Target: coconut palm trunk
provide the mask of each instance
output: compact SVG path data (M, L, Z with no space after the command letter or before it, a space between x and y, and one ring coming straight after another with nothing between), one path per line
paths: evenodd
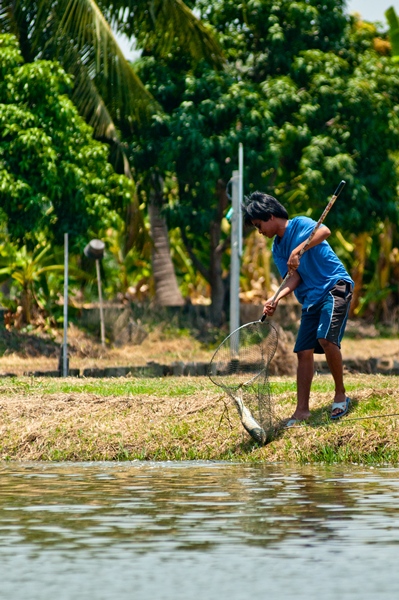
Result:
M154 279L156 299L156 303L160 306L167 307L175 307L184 305L184 299L179 289L173 263L171 257L168 230L165 218L161 215L161 211L156 196L155 192L151 192L149 206L150 230L153 243L152 258L153 275Z

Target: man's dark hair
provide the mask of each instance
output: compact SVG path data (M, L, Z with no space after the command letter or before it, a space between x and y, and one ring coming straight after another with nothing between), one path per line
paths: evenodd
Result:
M259 191L254 191L249 197L245 198L245 203L242 208L244 221L245 225L252 225L253 221L256 220L268 221L272 215L279 218L288 219L289 217L286 209L277 199L272 196Z

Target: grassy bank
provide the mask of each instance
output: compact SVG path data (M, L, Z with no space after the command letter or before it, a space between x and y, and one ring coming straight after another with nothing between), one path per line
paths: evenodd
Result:
M235 409L227 398L206 378L174 377L159 379L60 379L16 377L0 379L0 460L86 461L109 460L215 460L351 463L374 465L399 463L399 378L394 376L369 375L360 374L346 376L347 390L352 399L351 412L339 422L331 422L329 416L333 387L330 376L315 377L312 394L312 416L308 423L281 432L266 447L258 447L243 429ZM272 378L272 389L277 418L290 417L295 405L295 383L293 378Z

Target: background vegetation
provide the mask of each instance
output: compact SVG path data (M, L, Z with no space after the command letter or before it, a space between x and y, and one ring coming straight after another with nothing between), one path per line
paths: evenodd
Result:
M93 267L82 252L91 237L105 240L106 256L102 265L107 299L181 307L186 301L210 304L209 317L216 326L222 324L227 313L229 274L228 182L237 164L239 142L245 147L244 193L259 189L276 195L287 207L291 216L304 213L317 219L340 179L348 181L344 193L328 218L333 245L357 283L352 312L391 324L397 324L399 265L398 215L399 67L395 42L399 28L394 10L388 11L386 29L347 14L344 0L293 2L289 0L250 0L242 4L227 0L193 0L185 4L171 0L146 1L18 0L0 6L0 261L1 303L11 310L9 324L28 325L40 314L53 322L61 315L62 295L63 233L69 233L71 256L70 296L74 305L96 298ZM268 244L253 232L246 232L241 283L243 301L266 298L275 277ZM135 64L129 65L119 50L110 26L130 36L142 53Z

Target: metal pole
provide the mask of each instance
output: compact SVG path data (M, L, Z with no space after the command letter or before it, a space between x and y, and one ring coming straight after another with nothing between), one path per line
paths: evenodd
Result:
M101 339L101 343L104 348L105 346L105 333L104 318L103 309L102 292L101 283L100 266L100 262L97 258L96 261L96 268L98 287L99 304L100 310L100 321Z
M241 142L239 145L239 183L238 200L239 208L238 231L238 251L239 257L241 257L243 248L242 247L243 243L242 242L242 206L244 197L243 194L244 167L244 156L243 145Z
M231 223L231 258L230 281L230 334L239 327L240 320L239 309L239 275L240 269L239 246L239 240L238 236L239 232L239 218L241 210L239 203L239 171L233 171L232 184L232 210L233 208Z
M67 340L68 318L68 264L69 260L68 239L68 233L64 233L64 295L63 318L63 323L64 327L63 336L63 377L68 377L68 355Z

